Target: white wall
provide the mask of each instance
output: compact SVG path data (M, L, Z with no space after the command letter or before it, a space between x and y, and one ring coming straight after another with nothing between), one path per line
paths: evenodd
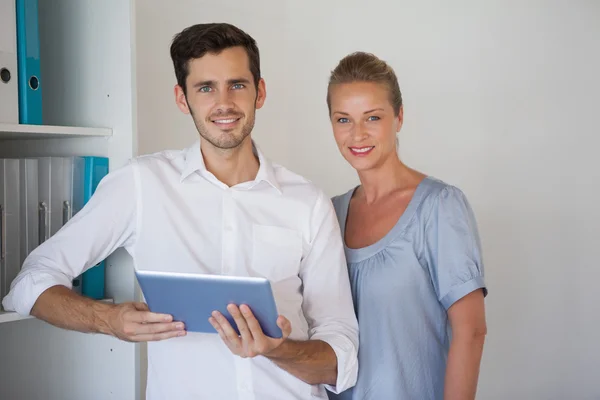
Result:
M139 109L138 128L141 133L138 144L140 155L168 148L179 148L186 147L199 136L190 117L181 113L175 104L173 90L176 81L169 50L173 36L187 26L200 22L228 22L236 24L252 33L258 43L271 43L271 48L278 51L268 51L269 47L261 46L261 66L263 75L267 78L267 101L265 107L258 111L253 137L260 142L260 148L281 163L287 159L289 144L288 104L284 100L293 82L280 69L279 58L284 50L284 38L277 33L283 31L285 22L281 17L284 11L283 2L274 1L262 4L237 1L223 2L188 0L174 2L137 0L137 19L138 105Z
M600 399L600 346L597 339L600 328L600 308L596 299L600 254L600 212L597 205L600 194L600 167L593 161L600 145L597 118L600 108L600 23L600 3L594 0L414 2L391 0L351 1L284 1L222 2L191 0L168 3L157 0L137 1L137 65L140 153L185 146L197 136L191 121L174 106L172 90L175 81L167 49L172 35L188 25L199 22L227 21L236 24L256 37L262 54L262 67L268 90L267 105L258 114L255 138L272 158L315 181L331 195L341 193L358 181L352 171L339 156L330 131L325 102L327 75L341 57L354 50L370 51L389 61L397 71L405 101L405 124L401 134L401 155L409 165L461 187L468 194L477 215L483 240L489 296L487 302L489 331L481 374L478 399Z

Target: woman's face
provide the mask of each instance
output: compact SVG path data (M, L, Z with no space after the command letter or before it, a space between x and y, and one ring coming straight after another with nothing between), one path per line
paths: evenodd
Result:
M361 172L381 166L392 157L397 157L396 148L396 133L401 129L403 118L403 109L396 117L389 96L389 92L383 84L368 82L355 82L344 84L338 84L330 86L331 121L336 142L341 153L344 157L357 171Z

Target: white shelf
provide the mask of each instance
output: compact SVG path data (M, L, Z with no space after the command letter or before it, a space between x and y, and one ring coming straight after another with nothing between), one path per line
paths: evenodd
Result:
M27 316L22 316L16 313L17 312L5 311L0 311L0 324L5 323L23 320L34 318L34 317L29 315ZM100 300L100 301L108 303L114 303L114 299L102 299L104 300Z
M32 316L22 316L14 312L12 312L0 311L0 324L3 323L11 322L16 321L33 318Z
M0 139L33 139L56 138L96 137L112 137L112 129L108 128L97 128L81 127L61 126L39 125L11 124L0 123Z

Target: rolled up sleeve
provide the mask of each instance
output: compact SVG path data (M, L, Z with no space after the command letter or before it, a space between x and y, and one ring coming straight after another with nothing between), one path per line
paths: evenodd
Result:
M136 193L135 164L131 163L111 173L101 180L94 194L83 208L54 235L33 250L25 260L20 272L11 284L9 292L2 302L5 310L14 311L21 315L29 315L38 297L46 290L53 286L60 285L71 288L72 280L107 257L118 248L131 246L135 238L137 197Z
M355 314L341 235L338 222L331 201L321 192L313 212L311 228L315 233L307 255L303 259L301 273L304 288L303 293L304 298L303 309L309 325L309 337L313 340L322 340L330 345L337 357L337 381L335 386L326 385L327 389L335 393L339 393L355 385L358 373L358 361L357 357L359 343L357 318Z
M445 309L449 309L454 303L475 290L482 289L485 297L488 293L484 278L484 267L482 257L481 245L476 220L472 209L465 195L457 188L448 185L439 195L434 205L430 216L425 226L425 244L424 253L438 299Z

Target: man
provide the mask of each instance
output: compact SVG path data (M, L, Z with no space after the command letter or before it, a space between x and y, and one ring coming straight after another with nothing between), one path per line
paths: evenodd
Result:
M259 51L253 38L229 24L203 24L189 27L176 36L170 48L176 75L175 100L182 112L191 114L201 138L185 151L168 151L140 157L105 178L88 204L60 232L37 248L27 259L3 305L22 314L29 314L63 328L86 332L99 332L130 341L149 341L147 399L326 399L325 386L336 393L354 385L356 379L358 335L339 227L332 205L324 193L303 178L267 160L250 139L256 110L262 107L266 97L265 81L260 77ZM281 316L278 322L284 333L284 339L266 338L247 306L228 308L240 330L239 337L223 316L216 313L210 318L217 334L190 333L170 316L151 313L144 303L104 304L80 296L69 290L71 280L120 247L125 247L133 257L136 269L267 277L271 282Z

